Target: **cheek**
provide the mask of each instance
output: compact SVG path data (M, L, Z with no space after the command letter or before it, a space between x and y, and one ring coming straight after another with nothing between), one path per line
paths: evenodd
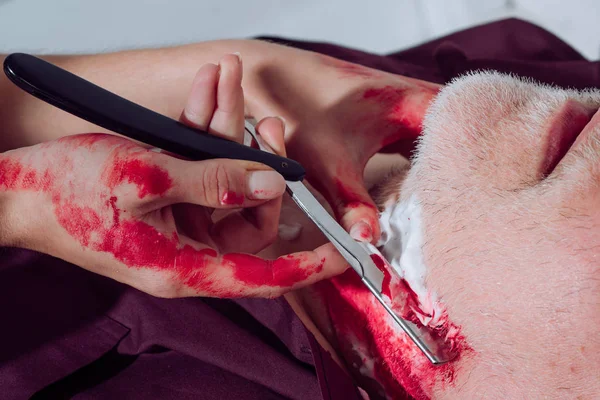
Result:
M465 318L469 319L478 314L476 310L483 307L494 293L508 294L509 288L493 277L510 266L517 243L521 243L519 248L530 241L530 237L525 238L512 227L506 226L505 210L516 207L516 200L500 204L495 200L475 191L459 194L446 193L442 190L427 197L429 205L423 211L424 241L423 251L424 261L428 268L427 285L436 292L448 307L448 311L452 319L462 325ZM519 216L515 215L513 219L517 220Z
M586 290L585 269L596 264L600 242L600 220L578 212L552 208L538 192L525 200L523 191L520 197L507 197L506 202L492 206L482 212L458 207L462 203L459 198L454 206L435 213L431 209L425 213L426 233L425 259L430 268L427 282L447 305L450 318L462 326L463 332L479 360L496 360L500 355L517 363L516 357L528 358L535 352L541 353L549 348L538 343L555 343L560 336L571 337L580 334L571 332L575 316L582 305L590 303ZM532 366L544 370L536 361ZM565 215L566 211L577 215ZM437 202L434 196L430 201Z

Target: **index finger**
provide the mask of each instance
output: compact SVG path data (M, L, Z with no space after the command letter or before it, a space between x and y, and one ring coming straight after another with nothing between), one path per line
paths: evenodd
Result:
M301 252L282 256L274 260L266 260L254 255L239 253L230 253L220 256L215 253L207 254L207 249L198 251L198 257L191 257L188 264L179 262L173 263L174 269L171 275L176 285L178 296L203 296L223 298L254 297L274 298L292 290L307 286L319 281L339 274L347 269L347 263L331 244L326 244L312 251Z

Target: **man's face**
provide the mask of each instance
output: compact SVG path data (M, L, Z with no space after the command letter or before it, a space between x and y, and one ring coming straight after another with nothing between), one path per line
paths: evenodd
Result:
M401 202L415 197L421 206L423 234L423 260L427 270L426 285L445 304L451 321L460 326L472 351L460 360L453 384L432 389L435 398L591 398L600 393L600 198L600 92L583 93L553 89L494 74L479 74L460 79L443 90L429 110L424 126L424 134L414 163L401 188ZM393 177L387 187L399 184Z

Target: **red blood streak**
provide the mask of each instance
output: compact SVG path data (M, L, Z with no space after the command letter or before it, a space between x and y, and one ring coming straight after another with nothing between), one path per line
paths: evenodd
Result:
M395 276L394 281L390 272L391 266L378 254L371 254L370 256L379 270L383 272L384 276L382 284L382 294L386 295L392 302L392 308L402 317L415 323L422 324L416 314L417 313L427 317L431 317L431 315L423 311L420 305L420 302L416 293L412 289L406 280Z
M343 214L349 210L362 208L372 212L369 213L363 212L362 219L364 219L374 232L377 232L379 227L379 223L376 218L376 214L371 211L377 211L375 206L363 199L350 187L338 178L334 178L334 187L337 193L338 198L342 202L341 204L345 210L341 210L337 208L333 208L337 217L340 218Z
M114 217L112 226L105 226L106 222L100 220L97 214L88 209L79 207L67 202L63 202L56 209L61 223L69 233L83 244L95 250L111 253L118 260L130 267L149 268L174 272L178 280L202 293L228 297L243 295L243 287L278 286L287 287L304 280L312 274L322 271L324 259L319 265L302 265L301 261L291 256L285 256L273 261L265 260L246 254L228 254L222 257L223 264L230 266L234 276L242 285L236 289L237 282L229 282L225 284L214 282L210 277L210 273L220 268L217 251L209 248L197 250L188 245L180 245L177 235L167 236L145 222L129 220L120 221ZM93 243L89 240L91 231L100 239ZM111 207L116 199L111 197L110 201Z
M360 218L364 220L371 228L372 232L378 232L379 228L379 223L377 219L376 208L373 204L362 199L353 189L338 178L334 178L334 188L343 209L336 207L334 209L335 215L339 218L350 210L360 209ZM355 215L354 218L359 218L359 215Z
M59 194L53 197L54 204L59 203L60 207L55 208L56 215L59 222L71 236L75 237L84 246L89 246L91 237L102 223L102 219L92 208L85 206L81 206L75 205L69 202L61 202Z
M334 179L335 188L340 198L343 202L346 208L351 208L366 207L371 209L375 209L375 206L365 200L354 190L350 186L346 184L339 178Z
M113 226L117 226L119 223L119 210L116 205L117 197L112 195L108 201L108 206L112 209L113 213Z
M236 192L232 191L228 191L223 194L221 201L222 204L227 205L239 205L243 204L245 197L245 196L241 194L237 194Z
M12 160L8 158L0 159L0 184L7 189L15 189L21 176L22 169L22 165L18 162Z
M138 189L138 197L142 198L148 195L162 195L172 187L172 181L167 172L163 169L155 165L149 165L138 159L130 159L120 160L116 159L111 167L111 171L108 177L107 182L108 188L113 189L123 183L130 183L136 185Z
M410 373L410 367L409 362L404 362L404 351L408 345L395 331L387 319L386 312L376 301L367 289L362 285L358 276L350 271L345 273L321 284L319 288L325 296L330 317L340 346L341 352L358 383L371 393L377 393L376 398L384 398L380 392L384 392L388 398L399 399L411 399L407 392L413 396L421 394L422 390L418 387L412 388L407 377ZM360 369L370 361L373 361L373 370L365 373ZM371 375L373 379L365 378Z
M464 338L460 334L460 328L450 322L444 312L439 326L430 328L433 335L445 339L452 349L458 352L458 358L451 362L442 366L433 366L402 331L397 328L387 313L361 283L357 275L348 270L346 273L319 284L318 289L323 294L342 354L355 378L365 389L381 397L382 390L390 399L413 399L422 400L429 399L435 385L453 385L457 362L464 353L470 350ZM414 306L419 304L418 298L405 280L391 278L390 285L394 305L402 301L395 296L403 297ZM402 316L416 323L421 323L409 306L400 306ZM365 377L364 367L368 369L367 375L375 379ZM381 263L385 264L385 260L379 259Z
M291 255L283 256L274 261L262 259L256 256L244 254L228 254L223 256L223 261L232 263L237 266L234 270L234 276L241 281L251 285L260 286L264 285L288 287L298 282L306 280L309 276L322 271L324 263L324 259L318 264L307 264L305 260L299 258Z
M400 140L407 139L416 139L422 131L422 121L429 105L438 90L432 86L415 85L401 88L390 86L367 89L363 94L363 100L379 105L380 109L379 115L370 115L362 121L363 125L368 124L372 127L372 131L382 138L380 147L384 147Z
M111 164L105 176L106 188L98 181L94 186L94 191L82 194L81 200L71 190L76 188L71 180L59 180L73 175L68 173L72 163L67 152L59 167L54 164L45 169L36 170L10 158L0 158L0 188L7 190L29 190L50 193L57 220L67 233L83 246L94 251L110 253L115 259L131 268L146 268L171 272L175 280L203 294L224 297L241 296L259 292L260 286L289 287L323 270L324 260L313 264L290 256L285 256L273 261L262 260L257 257L243 254L232 254L222 257L212 248L197 249L189 245L181 243L176 233L165 233L143 221L127 218L125 212L117 207L118 199L113 192L115 188L123 183L131 183L137 187L139 197L164 194L173 184L167 173L157 166L147 165L139 159L117 160ZM60 141L78 148L84 145L90 147L99 145L101 139L113 144L121 139L103 135L93 135L88 139L81 137Z
M97 250L112 253L116 259L131 267L144 267L177 272L181 278L189 279L194 273L203 273L202 268L206 266L207 262L217 257L216 251L212 249L197 250L188 245L180 246L179 241L160 232L155 228L141 221L125 220L117 227L110 227L102 237L104 239L95 246Z
M167 236L145 222L130 220L121 221L113 216L111 220L103 220L98 213L88 207L77 205L70 201L64 201L55 195L54 200L56 214L59 222L69 234L83 245L96 251L111 253L117 260L130 267L173 271L178 280L195 289L206 291L210 294L210 282L207 278L206 269L207 265L215 260L217 256L216 251L210 248L197 250L188 245L180 245L177 237ZM108 204L112 205L116 199L112 196Z
M372 239L372 234L369 227L364 229L360 229L362 230L359 232L360 239L363 241L371 241Z
M427 317L432 317L432 315L423 311L420 305L420 302L416 293L412 289L405 279L401 279L393 286L392 309L404 318L418 325L422 325L421 321L417 315L418 314Z
M24 175L22 185L24 189L35 188L37 185L37 175L35 170L30 170Z
M379 270L384 274L384 278L382 284L382 294L387 295L391 300L391 288L390 290L391 277L390 273L386 267L386 262L377 254L371 254L370 256L373 261Z
M17 189L32 190L47 191L52 183L52 179L48 170L41 176L33 169L23 167L19 161L16 161L9 158L0 159L0 186L7 190L13 190Z

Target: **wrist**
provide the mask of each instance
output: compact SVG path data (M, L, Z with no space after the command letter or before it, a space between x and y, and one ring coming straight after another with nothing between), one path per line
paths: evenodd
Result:
M20 229L17 230L19 221L18 214L16 209L19 202L19 193L6 191L3 186L0 190L0 247L27 247L23 239L19 233Z
M0 153L0 247L17 247L33 249L34 236L40 236L36 225L46 214L43 204L39 201L45 201L43 195L31 189L32 175L23 164L22 160L30 155L28 149L20 149L15 151Z

